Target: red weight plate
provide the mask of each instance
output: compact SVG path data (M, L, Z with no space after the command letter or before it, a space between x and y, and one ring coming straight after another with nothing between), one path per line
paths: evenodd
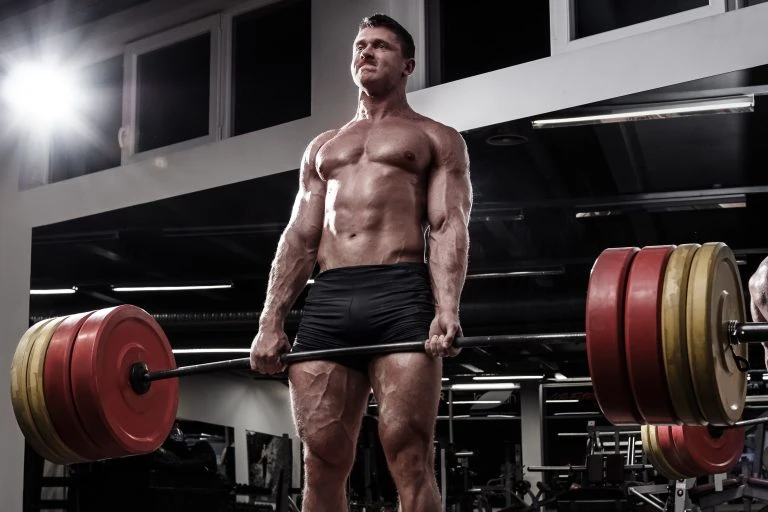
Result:
M670 428L673 440L676 446L678 454L686 466L697 470L695 476L701 476L730 471L739 460L743 451L745 438L744 428L731 428L723 430L718 434L714 434L710 427L698 425L675 425Z
M586 311L586 327L587 355L590 374L596 399L605 417L614 425L629 424L640 424L644 422L635 404L626 367L624 336L624 302L628 272L632 261L640 249L632 248L610 248L603 251L596 260L591 271L587 292Z
M140 395L134 392L129 382L129 372L134 363L146 363L150 370L172 369L176 367L172 350L164 333L152 316L140 308L129 304L96 311L82 324L72 354L71 375L73 395L79 415L90 437L112 457L149 453L160 447L170 432L177 413L178 401L178 379L173 378L153 382L148 392Z
M104 459L107 455L88 435L78 415L73 397L70 376L70 369L72 352L79 329L85 321L93 312L89 312L69 316L60 324L50 341L46 355L44 370L44 393L49 414L57 432L62 439L72 450L85 459L92 460Z
M674 245L644 247L633 259L629 273L624 314L625 329L624 336L627 369L631 388L638 409L645 423L654 424L679 424L668 388L662 338L661 321L661 310L662 292L667 261L674 250Z
M659 446L671 466L681 475L687 478L698 476L699 468L694 466L690 467L686 464L685 460L679 455L677 446L674 442L671 425L660 425L655 427L657 428L657 437Z

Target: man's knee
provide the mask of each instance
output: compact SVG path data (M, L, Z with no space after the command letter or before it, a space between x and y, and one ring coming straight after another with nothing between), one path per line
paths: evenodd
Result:
M400 418L386 422L380 422L379 433L382 445L391 471L396 479L419 480L433 470L433 451L432 447L433 433L429 428L416 422Z
M356 444L356 440L351 437L341 421L332 420L318 427L306 426L300 429L299 435L304 445L305 451L304 459L308 472L313 471L320 472L320 477L325 472L340 472L344 474L351 470L354 461Z

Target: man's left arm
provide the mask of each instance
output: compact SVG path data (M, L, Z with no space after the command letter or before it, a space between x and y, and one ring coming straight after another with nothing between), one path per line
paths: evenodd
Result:
M460 351L451 345L456 337L462 335L459 319L459 303L467 272L469 241L468 225L472 203L472 188L469 173L469 160L466 145L460 134L453 129L441 126L439 134L435 139L435 163L429 179L427 197L427 211L429 226L428 251L428 262L435 301L435 315L425 347L428 354L435 356L454 356Z
M750 299L750 311L753 322L764 322L768 321L768 258L765 258L758 266L755 272L750 277L748 281L748 288ZM768 342L763 342L764 352L764 361L767 369L768 367Z

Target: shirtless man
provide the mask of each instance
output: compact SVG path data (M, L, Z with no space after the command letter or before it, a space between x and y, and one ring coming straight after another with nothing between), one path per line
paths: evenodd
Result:
M748 287L750 298L750 311L753 322L768 322L768 258L765 258L760 264L753 275L751 276L748 282ZM768 369L768 342L764 342L764 361Z
M301 163L299 189L289 222L279 242L270 275L264 308L251 349L251 368L268 375L285 370L279 356L292 348L284 331L284 319L318 263L320 269L307 296L293 351L419 340L425 340L425 353L400 353L353 360L292 363L288 371L295 423L305 450L304 510L315 512L348 510L344 486L353 464L359 431L371 389L379 407L379 435L398 494L402 512L437 512L441 505L434 470L433 437L441 387L442 357L459 353L452 341L462 333L457 309L466 274L469 238L468 223L472 201L466 146L458 131L415 113L407 104L405 85L415 66L413 40L406 30L388 16L376 15L363 20L353 44L351 74L359 89L357 115L343 127L320 134L308 145Z

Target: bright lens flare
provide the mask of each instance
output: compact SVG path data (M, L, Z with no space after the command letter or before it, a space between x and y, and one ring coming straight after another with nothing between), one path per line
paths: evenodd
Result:
M38 127L49 127L72 119L76 112L79 102L77 87L74 79L62 69L49 65L30 63L21 65L11 70L3 85L2 90L3 97L24 121Z

